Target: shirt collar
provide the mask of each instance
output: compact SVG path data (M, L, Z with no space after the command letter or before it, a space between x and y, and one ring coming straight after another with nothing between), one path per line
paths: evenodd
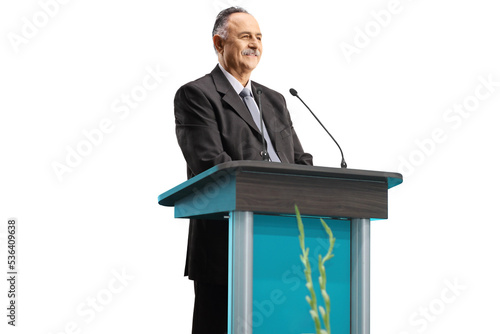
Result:
M225 76L228 80L233 88L238 94L239 95L244 88L248 88L249 89L252 96L253 97L252 89L251 84L251 79L250 79L245 87L232 75L227 71L225 70L223 66L219 63L219 67L222 71Z

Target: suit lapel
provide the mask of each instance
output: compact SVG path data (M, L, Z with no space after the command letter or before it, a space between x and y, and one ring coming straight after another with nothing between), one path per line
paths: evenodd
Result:
M216 89L221 95L223 100L255 131L256 136L260 139L260 130L259 130L246 106L229 82L220 69L217 64L215 68L211 73ZM279 146L276 142L282 139L278 134L277 130L280 123L276 117L276 113L268 97L263 94L261 95L262 111L262 115L272 143L276 151L282 162L288 162L288 159L285 158L279 150ZM252 82L252 92L258 105L258 100L256 92L257 88L262 87L259 83Z
M222 100L226 102L239 116L243 119L258 133L261 133L253 120L251 115L246 106L239 96L235 91L224 75L220 69L218 64L211 73L214 81L215 86L217 90L222 96Z

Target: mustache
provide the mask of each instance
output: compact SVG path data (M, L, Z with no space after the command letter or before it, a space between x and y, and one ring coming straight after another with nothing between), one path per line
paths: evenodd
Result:
M259 50L255 49L246 49L242 51L242 55L251 55L260 56L260 54Z

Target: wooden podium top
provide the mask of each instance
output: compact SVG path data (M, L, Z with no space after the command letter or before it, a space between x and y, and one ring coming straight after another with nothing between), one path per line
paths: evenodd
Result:
M215 166L200 174L161 194L158 198L159 205L176 206L176 217L199 217L232 211L252 211L257 213L294 214L294 204L298 205L304 215L353 218L387 218L387 190L402 183L402 175L397 173L338 168L309 166L258 161L232 161Z

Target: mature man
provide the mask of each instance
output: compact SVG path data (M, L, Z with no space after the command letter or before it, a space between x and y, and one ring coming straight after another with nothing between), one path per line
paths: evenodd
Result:
M210 74L183 86L177 91L174 102L177 138L187 164L189 178L215 165L232 160L263 160L263 155L268 151L270 161L275 162L312 165L312 156L304 152L293 128L284 97L280 94L264 86L250 80L250 75L259 63L262 52L262 34L255 18L243 9L238 7L232 7L222 11L217 17L212 35L219 63ZM195 292L195 302L192 333L224 334L227 329L227 280L228 256L227 252L228 230L227 221L193 220L190 223L185 275L194 280ZM259 91L263 123L261 129L259 105L254 98ZM262 139L266 139L263 150Z

